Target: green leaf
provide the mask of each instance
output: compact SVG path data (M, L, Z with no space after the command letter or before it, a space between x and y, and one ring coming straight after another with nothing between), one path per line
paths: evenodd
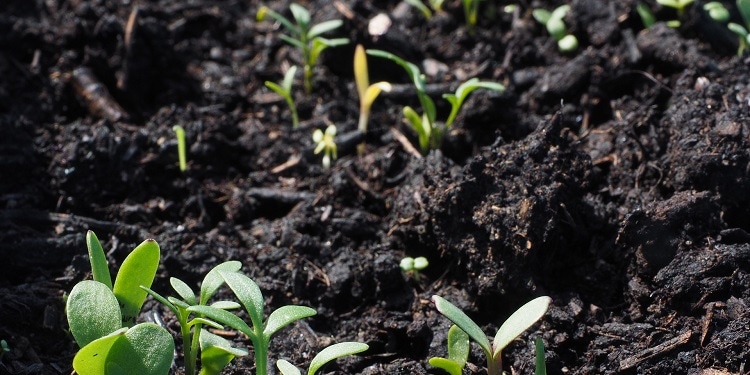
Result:
M126 369L129 374L153 375L165 375L169 373L173 357L174 347L174 342L170 333L156 324L150 323L141 323L125 331L120 330L110 335L94 341L80 350L76 355L73 362L73 367L79 375L106 375L111 368Z
M313 375L326 364L337 359L345 356L352 355L363 352L369 349L369 345L359 342L342 342L330 346L320 351L312 360L307 375Z
M432 299L435 304L438 311L445 316L461 329L478 344L486 354L488 358L492 358L492 352L488 338L478 325L462 311L450 302L439 296L433 294Z
M260 289L255 282L248 277L240 273L232 272L219 271L227 284L234 293L237 298L244 307L248 314L256 331L260 332L263 326L264 300Z
M316 65L321 53L326 49L330 47L335 47L348 44L349 40L345 38L326 39L321 37L317 37L313 39L312 49L311 49L309 65L312 66Z
M546 25L548 21L551 17L551 12L545 9L538 8L533 10L532 13L533 18L538 22L543 25Z
M428 7L420 0L404 0L406 3L418 9L428 21L432 18L432 13Z
M111 276L109 271L107 259L100 242L93 231L89 230L86 235L86 240L90 262L92 270L93 279L104 284L111 290L112 286Z
M167 307L176 315L178 315L178 310L176 306L169 301L167 299L151 289L143 286L140 287L144 290L155 299Z
M277 369L278 368L282 375L301 375L301 371L295 366L286 360L280 359L276 362Z
M204 318L200 317L196 317L187 323L189 327L192 327L199 324L202 325L207 325L216 329L222 329L224 328L221 324L209 319Z
M238 303L233 301L217 301L211 304L210 305L210 306L221 309L225 310L229 310L236 309L240 308L242 306Z
M238 356L244 356L248 354L247 350L232 347L229 341L206 330L202 330L199 339L201 351L201 368L200 375L218 375L229 363L233 359Z
M462 375L462 366L454 361L450 359L439 357L431 357L428 362L431 366L442 369L451 375Z
M302 6L293 2L290 6L291 11L293 16L300 28L303 34L308 29L311 17L309 12Z
M642 3L638 3L636 9L642 21L643 25L647 28L651 28L655 24L656 20L655 16L651 10L646 4Z
M729 22L727 26L728 29L741 37L744 37L748 35L748 31L741 25L734 23Z
M66 305L67 317L71 333L79 347L83 347L93 341L105 336L122 327L122 319L119 304L115 296L109 288L101 282L90 280L84 280L74 286L67 299Z
M160 249L156 241L150 239L143 242L130 253L123 262L115 281L113 291L121 306L122 314L123 326L132 326L134 323L146 298L147 292L140 288L141 285L150 288L155 277L160 258Z
M265 6L260 7L256 16L257 21L261 21L265 20L266 16L270 16L275 20L281 23L284 28L293 33L298 33L296 26L288 19L280 14Z
M311 27L307 34L308 39L312 39L325 33L337 29L343 25L343 21L335 19L337 20L331 20L322 22Z
M290 98L291 96L292 89L295 73L296 75L297 67L295 66L291 66L287 71L284 76L282 83L282 86L287 93L288 91ZM239 268L235 270L228 269L224 271L230 271L235 272L239 271Z
M562 20L570 9L570 5L565 4L567 5L562 5L558 7L554 10L553 11L550 16L550 19L557 19Z
M187 307L187 311L200 314L219 323L224 324L241 332L250 337L254 343L258 338L250 327L240 318L228 311L209 306L201 305Z
M544 345L543 341L541 337L537 337L535 343L535 375L547 375L546 367L545 352Z
M559 40L563 38L567 33L566 27L562 19L558 18L550 18L546 25L546 28L548 32L555 40Z
M505 86L501 84L494 82L479 81L479 78L472 78L461 84L457 89L455 94L444 94L443 97L451 103L451 112L446 123L446 127L450 127L453 123L463 103L469 95L472 92L477 89L482 88L494 91L501 92L505 90Z
M493 358L496 358L505 347L544 316L551 302L551 298L547 296L540 296L526 303L513 313L500 327L493 341Z
M200 299L199 303L204 305L208 303L208 301L224 283L224 280L219 273L219 271L236 272L240 270L242 266L241 262L237 261L227 261L216 266L208 272L201 283L200 292Z
M739 10L743 20L746 26L750 28L750 0L737 0L737 6Z
M177 140L178 148L178 159L179 167L181 172L185 172L187 169L187 152L185 131L183 127L179 125L172 126Z
M429 134L428 127L423 126L423 121L421 117L411 107L407 106L403 108L403 113L406 119L415 131L417 133L422 151L425 152L429 149Z
M565 52L572 52L578 48L578 41L576 37L572 34L568 34L559 40L557 44L560 51Z
M301 50L305 50L306 46L303 42L290 36L281 34L283 35L280 35L280 39L281 39L287 43Z
M173 288L182 299L190 305L194 305L198 303L196 298L195 293L186 283L181 280L174 277L170 277L170 283Z
M459 365L462 369L465 365L470 351L469 336L460 328L456 325L454 325L449 329L448 336L448 358Z
M283 306L277 309L270 314L265 324L265 327L263 332L264 336L268 339L279 330L293 322L308 317L313 316L317 314L316 310L305 306L287 305L289 306Z

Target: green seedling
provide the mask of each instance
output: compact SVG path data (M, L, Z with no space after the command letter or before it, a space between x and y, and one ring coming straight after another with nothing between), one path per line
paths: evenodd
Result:
M292 114L292 118L293 128L297 128L299 125L299 121L298 114L292 91L292 87L294 78L297 68L296 66L292 66L287 70L281 83L279 84L269 81L265 81L265 86L272 90L284 98Z
M750 28L750 0L737 0L737 6L745 25L741 25L736 23L730 22L727 26L730 30L739 36L738 56L742 56L745 51L750 45L750 34L748 31Z
M703 5L704 12L705 10L710 18L717 22L721 23L725 23L730 19L730 14L728 10L721 2L716 1L712 1Z
M463 7L465 16L465 20L470 33L473 34L477 23L478 18L478 14L479 4L481 0L462 0Z
M322 165L324 169L329 169L332 161L337 159L337 146L335 142L335 137L337 130L335 125L329 125L324 132L319 129L314 130L312 138L316 145L314 150L314 154L324 153L322 160Z
M313 69L316 64L321 53L328 48L348 44L349 40L345 38L326 39L320 35L335 30L343 25L343 21L339 20L331 20L312 25L310 13L302 6L293 2L289 7L295 22L293 23L287 18L263 5L257 12L257 20L261 21L265 19L269 16L281 24L288 31L290 35L281 35L282 40L299 49L302 53L304 77L304 84L305 90L308 94L312 92L312 81Z
M650 29L656 22L656 18L649 6L643 3L638 3L636 7L637 12L645 28Z
M110 275L105 254L99 241L93 232L89 231L86 236L88 250L94 280L85 280L77 283L67 297L66 310L70 331L80 348L73 361L73 368L80 375L122 374L131 373L160 375L168 373L173 358L174 344L171 334L161 327L151 323L134 324L147 295L140 285L151 286L161 257L158 244L153 240L146 240L132 251L123 262L114 283Z
M452 109L448 121L444 123L438 123L436 119L436 108L434 102L426 92L425 77L416 65L388 52L380 50L368 50L367 53L374 56L389 59L404 68L415 86L418 98L422 107L423 112L421 116L412 108L408 106L404 107L403 111L405 118L418 135L420 147L424 154L431 149L440 149L445 134L452 124L461 106L468 95L477 88L483 88L498 91L504 91L504 86L496 83L479 81L478 79L472 79L459 86L456 94L447 94L443 96L450 102Z
M404 257L400 262L400 267L404 273L413 275L414 278L418 283L420 279L420 271L424 270L429 264L428 260L424 257L419 257L415 258L409 257Z
M438 12L442 11L442 7L445 0L428 0L429 6L421 0L403 0L408 4L418 9L427 20L431 19L433 15L433 11ZM478 12L480 0L462 0L463 7L466 23L470 33L473 34L478 18Z
M184 173L187 169L187 155L186 140L185 131L183 127L179 125L172 126L177 140L178 150L178 158L180 171Z
M339 358L360 353L370 349L367 344L356 342L342 342L330 346L322 350L313 358L307 371L307 375L313 375L319 371L324 365ZM282 374L283 375L301 375L302 373L298 368L286 360L281 359L276 362L277 367Z
M182 337L185 366L185 374L195 374L199 347L201 355L201 375L217 374L236 356L242 356L248 353L242 349L232 348L228 341L218 336L212 335L207 338L202 337L208 331L202 330L203 324L219 329L224 328L219 324L198 314L191 319L191 312L187 309L192 306L207 305L210 299L224 282L219 272L236 272L240 270L242 264L237 261L229 261L219 264L207 273L201 284L200 291L197 297L193 289L180 279L170 277L170 284L181 299L170 297L165 298L147 287L142 287L145 291L173 312L180 326L180 332ZM221 309L235 309L241 307L236 302L228 301L217 301L209 305ZM209 351L204 350L204 347L211 347Z
M8 344L6 340L2 339L4 340L0 340L0 360L1 362L5 354L10 352L10 349Z
M563 5L550 12L547 10L539 8L532 11L532 15L536 21L545 26L549 34L557 41L558 49L562 52L572 52L578 48L578 39L573 35L568 33L566 26L563 20L565 16L570 9L570 5Z
M430 1L430 7L429 7L424 3L420 0L404 0L405 3L412 6L421 12L424 17L428 20L432 19L433 13L430 8L431 6L435 11L439 11L441 9L443 1Z
M543 341L541 337L537 337L535 341L535 375L547 375L546 367L545 350Z
M667 26L675 28L679 28L681 24L681 20L686 13L687 7L695 1L693 0L656 0L658 4L659 4L665 7L672 8L676 10L678 19L674 20L667 21Z
M358 128L363 134L367 132L371 106L381 91L389 92L392 89L390 83L382 81L370 85L366 54L362 45L357 45L355 49L354 62L354 72L355 80L360 102L360 112L358 124ZM364 151L364 142L357 151L361 155Z
M548 296L539 297L525 304L513 313L499 328L492 343L478 325L461 310L440 296L434 295L432 299L438 311L450 320L479 345L487 357L487 375L500 375L502 371L502 350L531 326L544 316L551 302Z
M241 332L250 338L255 352L256 375L267 375L268 369L268 349L272 335L288 325L298 320L315 315L316 311L309 307L293 305L282 306L271 313L265 322L263 320L265 303L259 287L248 277L238 272L218 271L221 276L243 306L250 319L251 326L246 323L236 315L219 307L202 305L188 306L187 311L193 313L198 314L212 320L228 326Z
M456 325L452 325L448 333L448 358L438 357L433 357L429 359L429 364L434 367L442 369L452 375L461 375L467 361L470 350L469 337L467 334Z

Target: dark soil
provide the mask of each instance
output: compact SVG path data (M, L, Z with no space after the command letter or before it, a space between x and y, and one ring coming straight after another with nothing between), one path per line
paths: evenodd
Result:
M89 228L98 234L114 268L142 240L154 237L162 247L162 264L153 289L167 295L172 275L195 286L213 265L238 259L263 291L270 309L292 302L316 308L318 315L279 333L273 341L271 359L284 358L302 366L322 347L336 341L359 340L371 346L364 355L339 361L327 370L339 374L439 374L426 363L430 356L444 355L448 320L438 314L428 298L436 293L460 306L491 334L514 309L537 295L550 295L554 303L543 320L504 351L506 372L533 374L533 341L541 335L547 347L547 364L550 374L743 374L750 368L750 130L750 60L736 56L737 39L705 17L696 2L678 30L659 24L644 31L633 1L572 0L567 22L581 43L578 51L564 55L529 12L534 7L555 8L561 1L521 1L517 14L500 13L495 2L485 2L475 36L467 32L459 0L446 1L446 11L426 22L417 11L395 1L303 1L317 21L341 17L345 26L336 32L354 44L325 51L310 96L294 86L303 125L293 131L286 104L262 85L265 80L279 81L287 67L298 63L300 55L281 40L278 24L254 21L260 1L194 1L4 0L0 6L0 309L0 335L12 350L0 360L1 374L70 374L76 347L67 329L62 296L77 282L90 276L84 237ZM429 69L427 78L443 119L450 109L440 96L471 76L504 83L508 90L502 94L477 91L470 97L443 147L422 157L412 151L417 137L400 119L403 105L419 105L403 71L382 59L370 58L371 81L389 80L396 89L375 101L365 155L356 156L358 103L351 64L355 44L390 51ZM312 130L330 123L349 139L331 170L322 169L311 138ZM172 125L185 126L190 149L188 173L179 172ZM426 256L431 263L418 282L400 272L399 261L405 256ZM381 12L390 15L394 25L378 38L367 33L368 21ZM142 319L160 316L175 334L177 326L168 310L148 301ZM252 356L234 361L225 374L252 374ZM474 346L467 373L484 373L481 352ZM661 20L676 17L648 0ZM286 0L267 4L288 14ZM176 357L175 374L183 373L180 356ZM236 336L237 346L249 346L248 340Z

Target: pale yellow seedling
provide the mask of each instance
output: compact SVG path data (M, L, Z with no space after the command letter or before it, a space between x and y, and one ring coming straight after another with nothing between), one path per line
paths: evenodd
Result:
M360 44L355 48L354 65L354 75L360 101L360 112L358 128L362 133L366 133L368 124L371 106L380 93L384 91L391 92L391 84L384 81L379 82L369 85L369 76L365 50Z

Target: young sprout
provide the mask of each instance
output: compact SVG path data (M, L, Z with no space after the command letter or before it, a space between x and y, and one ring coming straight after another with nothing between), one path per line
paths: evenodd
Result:
M421 150L425 153L432 149L440 149L446 130L450 128L465 98L473 91L478 88L483 88L502 92L505 88L500 84L488 82L481 82L477 79L472 79L459 86L455 94L447 94L443 96L449 101L452 107L451 114L447 122L443 124L438 123L436 119L436 110L434 102L426 92L425 77L416 65L388 52L379 50L368 50L367 54L388 59L403 67L411 79L415 86L418 98L422 107L423 114L421 116L412 108L408 106L404 107L403 111L405 118L418 135Z
M223 328L220 324L205 318L199 314L190 320L191 312L187 310L190 306L207 305L209 300L224 283L219 271L236 272L241 268L241 263L237 261L230 261L219 264L207 273L201 285L200 292L197 298L193 289L181 280L173 277L169 279L173 289L182 299L171 297L166 298L146 287L142 287L145 291L173 312L179 324L182 338L185 367L185 373L190 375L195 374L198 352L200 347L202 369L200 374L218 374L229 361L223 362L228 357L245 355L248 353L241 349L231 348L229 342L220 337L211 337L204 339L205 330L201 329L204 324L219 329ZM236 302L224 301L218 301L209 305L221 309L232 309L241 307ZM207 352L202 348L207 346L214 348Z
M357 45L355 49L354 64L354 72L355 80L360 102L360 111L358 125L359 132L366 133L368 124L371 106L381 91L389 92L392 89L390 83L382 81L369 85L369 78L368 69L365 51L362 45ZM364 150L364 142L358 151L361 156Z
M546 367L545 350L543 341L541 337L537 337L535 341L535 375L547 375Z
M674 20L667 21L667 25L670 27L677 28L681 26L681 20L684 16L688 5L692 4L695 0L656 0L661 6L672 8L676 10L678 19Z
M467 334L456 325L452 325L448 333L448 358L438 357L433 357L429 359L429 364L434 367L442 369L452 375L461 375L467 361L470 350L469 337Z
M419 257L415 258L409 257L404 257L400 262L400 267L404 273L413 275L414 278L418 283L420 279L420 271L424 270L429 264L428 260L424 257Z
M651 9L646 4L642 3L638 3L636 7L637 13L638 13L645 28L649 29L656 23L656 19Z
M570 9L570 5L562 5L551 12L540 8L533 10L532 15L538 22L544 25L549 33L557 41L558 49L562 52L572 52L578 48L578 43L577 38L573 35L568 33L563 19Z
M178 158L180 171L184 173L187 169L186 142L185 131L183 127L179 125L175 125L173 128L177 140L178 150Z
M550 298L546 296L539 297L525 304L513 313L499 328L491 344L480 327L461 310L440 296L434 295L432 299L438 311L450 320L462 330L481 347L487 358L487 375L500 375L502 371L502 350L531 326L544 316L551 302Z
M324 365L339 358L360 353L365 351L370 348L367 344L356 342L344 342L340 343L334 344L322 350L313 358L306 375L313 375L319 371ZM295 366L286 360L281 359L276 362L277 367L282 374L283 375L302 375L301 371Z
M721 2L715 1L711 1L711 2L704 4L703 8L708 14L710 18L717 22L724 23L728 21L730 17L729 11Z
M264 322L263 318L265 305L262 293L256 283L246 276L238 272L218 271L221 276L243 306L250 319L250 326L237 316L221 308L215 306L199 305L189 306L187 310L193 313L200 314L214 321L224 324L241 332L251 339L255 353L256 375L267 375L268 369L268 353L271 337L281 329L298 320L315 315L316 311L309 307L293 305L283 306L272 312Z
M404 0L405 3L412 6L421 12L424 17L428 20L432 19L433 14L429 7L424 3L420 0ZM436 8L433 3L435 2L431 0L430 5L437 11L439 11L442 5L442 1L438 1L440 7Z
M337 159L337 147L335 141L336 129L336 125L329 125L324 132L319 129L315 130L312 137L314 142L317 144L314 153L319 154L322 150L324 153L322 164L324 169L330 169L331 161Z
M6 340L2 339L4 340L0 340L0 362L5 354L10 352L10 349Z
M474 34L475 27L477 23L478 18L478 14L479 4L481 0L462 0L466 23L469 30L470 34Z
M739 36L738 56L742 56L744 52L750 45L750 34L747 29L750 29L750 0L737 0L737 6L745 24L744 26L736 23L730 22L727 26L730 30Z
M305 91L309 94L312 90L312 81L313 69L316 64L321 53L327 48L344 45L349 43L348 38L325 39L321 35L336 29L343 25L343 21L339 20L331 20L312 25L310 13L302 6L293 2L289 7L295 22L294 24L287 18L263 5L257 12L257 20L261 21L265 19L269 16L280 23L291 35L281 35L282 40L299 49L302 54L304 75L303 73Z
M294 78L297 68L296 66L292 66L286 72L280 85L270 81L265 81L265 86L272 90L284 98L291 112L293 128L297 128L299 126L299 122L297 110L293 97L292 88Z

